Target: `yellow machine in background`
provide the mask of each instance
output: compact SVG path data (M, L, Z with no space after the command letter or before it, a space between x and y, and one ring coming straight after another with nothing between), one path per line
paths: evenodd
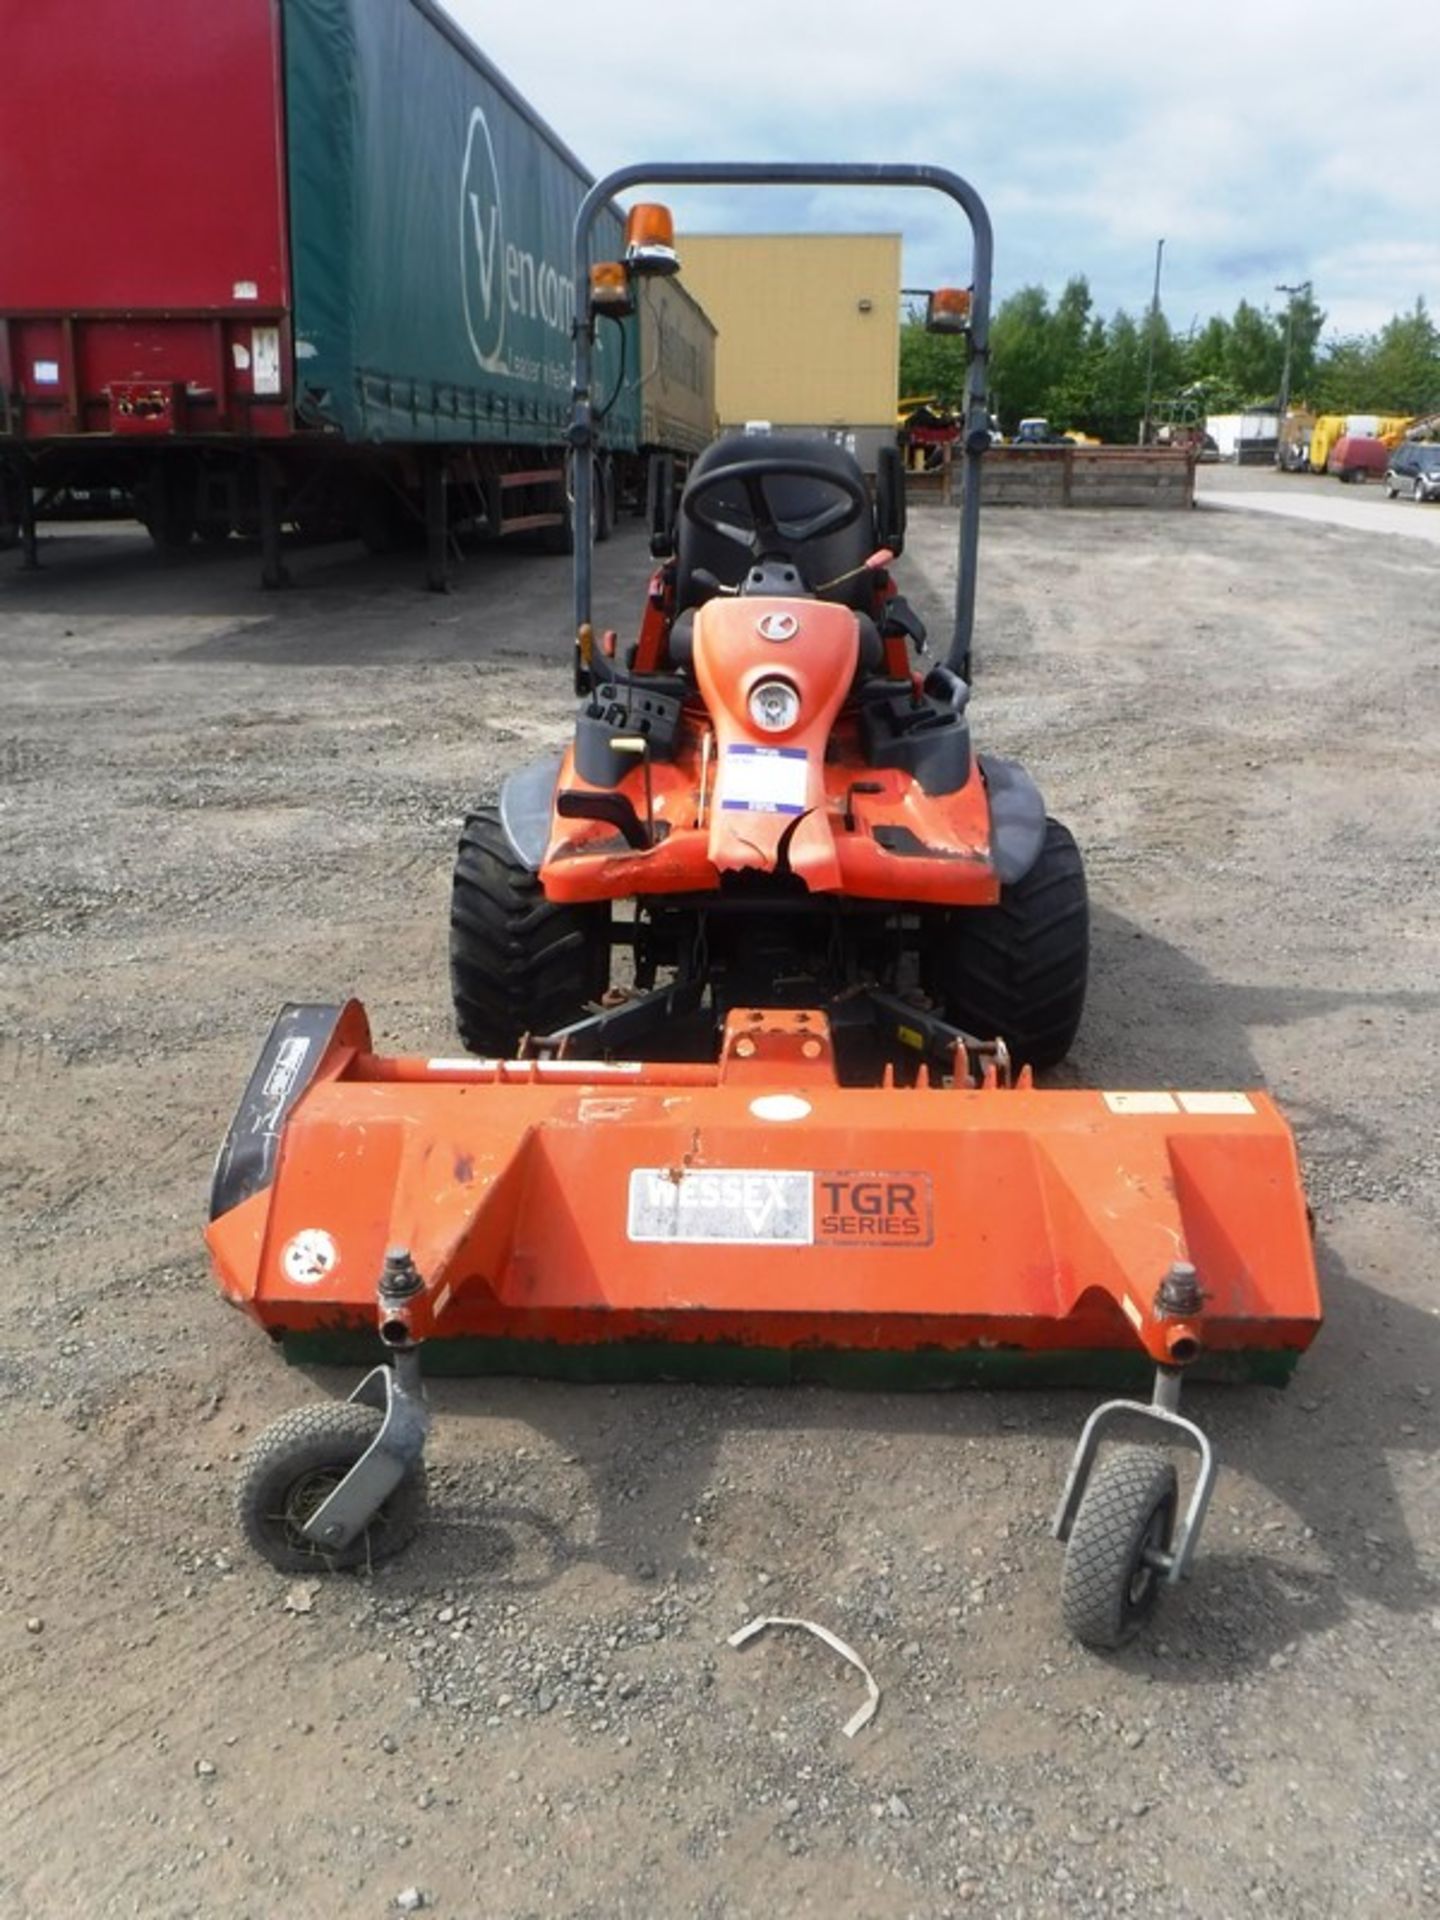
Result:
M1396 446L1416 422L1415 416L1386 416L1371 414L1328 414L1318 416L1311 431L1310 444L1310 467L1314 472L1326 472L1330 453L1338 439L1348 434L1380 439L1388 446Z

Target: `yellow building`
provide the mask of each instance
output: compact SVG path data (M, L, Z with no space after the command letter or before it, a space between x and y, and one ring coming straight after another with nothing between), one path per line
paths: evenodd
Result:
M677 240L682 282L717 326L716 403L722 428L764 419L774 426L823 431L851 443L867 469L873 470L877 446L894 440L899 351L901 242L899 234L766 234L758 235L688 235Z

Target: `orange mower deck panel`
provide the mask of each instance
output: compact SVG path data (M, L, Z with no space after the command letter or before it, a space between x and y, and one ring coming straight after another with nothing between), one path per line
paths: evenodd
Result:
M594 1370L614 1376L659 1342L670 1374L777 1371L845 1378L846 1360L928 1358L920 1377L998 1377L1062 1354L1062 1375L1180 1366L1281 1379L1320 1324L1316 1277L1291 1133L1263 1093L1123 1093L1007 1087L839 1086L826 1018L816 1011L733 1013L717 1064L389 1059L373 1054L363 1010L350 1002L278 1127L270 1180L214 1219L207 1235L224 1294L303 1356L355 1351L378 1335L376 1283L389 1247L406 1247L423 1284L383 1337L418 1342L433 1367L522 1364L532 1371L585 1371L576 1349L608 1349ZM1178 1319L1156 1304L1176 1263L1193 1265L1201 1287L1198 1311Z

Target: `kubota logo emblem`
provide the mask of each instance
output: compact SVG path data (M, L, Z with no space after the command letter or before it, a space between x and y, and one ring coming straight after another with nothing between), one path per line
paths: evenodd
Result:
M788 612L769 612L760 617L757 623L757 630L761 637L773 642L783 642L792 639L798 631L798 619Z

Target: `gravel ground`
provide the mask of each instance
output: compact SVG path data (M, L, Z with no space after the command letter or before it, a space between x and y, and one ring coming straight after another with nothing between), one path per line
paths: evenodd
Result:
M238 1547L228 1506L235 1459L259 1427L298 1401L346 1391L347 1376L292 1373L211 1290L199 1239L208 1164L275 1004L362 990L382 1043L448 1052L443 917L456 819L509 768L563 737L568 715L564 563L510 553L473 559L450 600L417 593L413 571L322 548L297 557L294 591L266 597L243 548L163 564L124 528L57 536L38 579L1 556L0 1187L13 1250L1 1360L0 1911L21 1916L585 1916L1376 1916L1429 1912L1440 1899L1440 1661L1436 1077L1440 1014L1435 812L1440 736L1435 561L1417 545L1259 516L1009 512L987 528L974 722L987 745L1026 758L1087 851L1096 910L1093 1003L1067 1078L1102 1085L1271 1086L1296 1121L1314 1203L1330 1322L1290 1391L1195 1389L1225 1466L1195 1577L1131 1650L1104 1661L1064 1640L1047 1521L1091 1395L1053 1392L894 1396L448 1381L436 1389L434 1521L403 1560L374 1578L288 1584ZM771 1635L733 1652L724 1637L761 1610L813 1616L852 1640L884 1689L877 1721L846 1742L859 1678L816 1641ZM918 513L904 572L915 598L940 619L953 522ZM630 528L600 555L601 612L627 626L638 608L644 545Z

